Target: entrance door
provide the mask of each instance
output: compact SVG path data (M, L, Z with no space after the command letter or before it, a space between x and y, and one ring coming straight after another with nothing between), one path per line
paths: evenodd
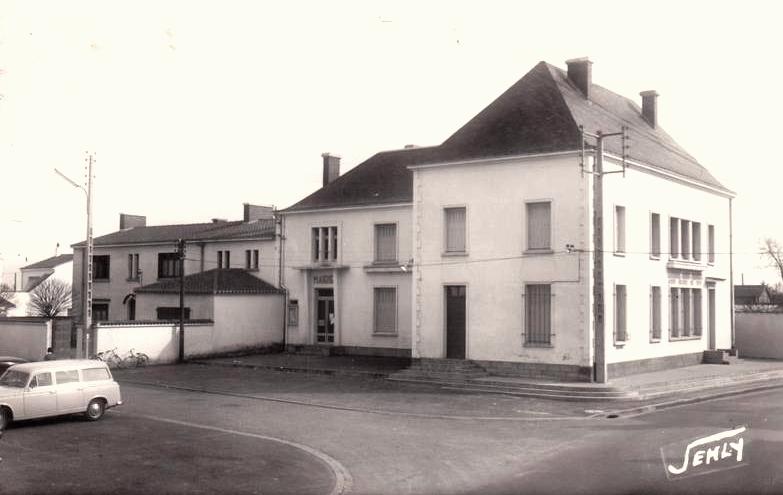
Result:
M715 314L716 310L715 303L715 289L711 287L708 291L708 317L709 339L709 349L713 350L716 349L716 327Z
M334 305L334 294L333 289L317 289L316 294L317 298L316 317L316 342L328 344L334 343L335 314Z
M466 290L465 286L445 286L445 293L446 319L446 357L453 359L465 359L466 355Z

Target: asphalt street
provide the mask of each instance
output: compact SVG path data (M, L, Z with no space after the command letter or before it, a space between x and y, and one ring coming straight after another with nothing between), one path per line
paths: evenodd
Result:
M441 393L435 390L388 387L383 381L347 381L340 377L316 377L270 372L186 366L148 369L131 375L136 382L146 377L152 385L133 384L120 378L126 403L95 424L71 418L18 423L9 428L0 442L0 493L345 493L378 494L417 493L783 493L778 460L781 456L783 391L767 391L673 408L634 417L589 418L579 404L483 395ZM746 462L736 468L675 480L667 479L660 448L673 443L719 432L741 423L749 427ZM422 415L417 412L429 401L450 415ZM386 411L378 409L397 398L397 406ZM369 401L373 408L351 409Z

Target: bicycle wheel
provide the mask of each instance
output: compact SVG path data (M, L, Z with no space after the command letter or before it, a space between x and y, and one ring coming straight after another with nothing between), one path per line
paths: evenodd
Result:
M149 360L149 356L143 353L140 353L136 354L136 367L143 367L147 365Z

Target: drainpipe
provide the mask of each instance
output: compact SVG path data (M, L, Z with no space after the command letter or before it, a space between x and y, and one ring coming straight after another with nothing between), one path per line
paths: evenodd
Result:
M729 201L729 259L730 271L729 275L730 289L730 317L731 339L731 349L735 350L735 323L734 300L733 266L733 228L732 199L730 196Z
M284 272L285 257L284 252L284 217L275 211L276 223L276 234L278 242L279 250L278 256L279 260L278 265L278 287L283 290L282 332L282 343L283 349L285 352L287 341L287 312L289 296L289 291L285 285Z

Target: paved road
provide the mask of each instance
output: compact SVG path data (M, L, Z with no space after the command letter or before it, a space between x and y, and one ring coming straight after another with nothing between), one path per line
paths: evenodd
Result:
M481 395L429 396L437 392L384 389L380 399L372 391L379 383L358 384L335 377L319 377L311 382L306 375L284 380L280 373L234 370L205 372L203 368L186 366L140 372L159 386L123 384L124 405L96 424L68 419L26 423L10 428L0 443L0 493L161 493L328 493L341 490L356 493L540 493L717 492L783 492L776 460L783 454L779 443L783 438L783 391L752 394L662 411L634 418L586 419L580 405ZM658 447L675 441L717 432L737 424L749 424L753 437L747 453L752 462L746 467L673 482L666 479ZM363 404L365 397L377 406L395 401L432 400L444 411L453 411L453 418L359 411L336 407L340 404ZM573 412L572 418L542 414L559 410ZM298 400L309 399L331 407L304 405ZM161 387L167 381L192 391ZM482 413L469 420L466 411ZM489 409L495 419L485 417Z

